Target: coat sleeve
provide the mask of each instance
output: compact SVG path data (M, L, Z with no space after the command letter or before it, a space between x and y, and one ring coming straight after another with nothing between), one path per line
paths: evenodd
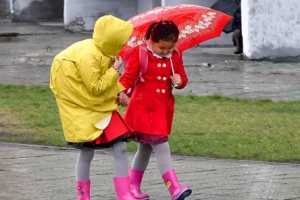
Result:
M138 46L133 49L132 54L129 59L128 62L127 66L125 66L125 68L124 72L120 78L120 82L126 89L127 90L132 87L135 83L135 82L138 77L140 68L139 67L139 48Z
M115 69L111 68L107 70L107 67L103 66L101 66L101 59L100 61L96 59L93 55L89 54L85 54L78 60L76 64L78 68L82 82L86 87L89 92L94 95L99 95L104 91L108 90L112 85L117 84L118 84L119 74ZM121 87L119 87L120 91Z
M179 74L181 78L182 82L178 87L175 88L178 89L182 89L187 85L188 81L188 80L184 67L182 56L182 52L178 53L180 54L177 53L175 54L174 59L178 60L176 61L175 62L172 58L174 64L178 65L173 67L176 69L175 73Z

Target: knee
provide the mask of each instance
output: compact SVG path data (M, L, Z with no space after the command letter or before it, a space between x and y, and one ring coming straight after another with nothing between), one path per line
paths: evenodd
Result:
M166 143L155 145L153 147L155 154L167 154L165 153L169 154L170 152L170 147L167 141Z
M117 156L122 156L127 153L127 147L125 142L118 142L120 143L116 143L113 147L113 151L116 157Z
M82 150L81 150L80 154L80 158L86 162L91 162L94 156L94 150L92 149L84 149Z
M127 147L125 142L123 142L123 146L122 144L119 150L119 151L121 154L125 154L127 151Z
M153 150L152 146L148 144L145 144L139 143L137 152L149 152L151 154Z

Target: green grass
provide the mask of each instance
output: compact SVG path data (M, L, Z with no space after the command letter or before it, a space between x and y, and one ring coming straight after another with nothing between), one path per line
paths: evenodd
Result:
M299 160L300 154L300 126L298 122L300 115L300 101L296 102L281 102L275 103L269 100L264 99L260 100L251 100L227 98L216 95L208 97L199 97L191 96L187 97L177 96L177 109L174 122L174 126L172 139L173 151L181 154L185 154L202 156L224 158L247 159L271 161L292 161ZM188 134L188 137L183 136Z
M6 128L9 132L8 134L0 135L0 140L9 142L32 143L50 145L59 146L63 146L66 144L62 134L62 129L54 96L49 88L41 86L32 87L5 85L0 85L0 113L2 117L0 121L4 121Z
M300 101L284 102L273 102L267 99L253 100L240 99L224 97L217 95L204 97L176 95L176 109L173 126L173 132L170 137L171 149L173 153L177 153L183 155L188 155L223 158L245 159L271 161L298 161L300 156L300 127L299 123L300 115ZM27 143L34 143L57 146L65 146L66 144L64 140L57 108L54 97L49 88L40 86L32 87L5 85L0 85L0 141ZM133 141L128 144L128 149L132 151L136 150L136 145ZM124 107L120 109L124 113Z

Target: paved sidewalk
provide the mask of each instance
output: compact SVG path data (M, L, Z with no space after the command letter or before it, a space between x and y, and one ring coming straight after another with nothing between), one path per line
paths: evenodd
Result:
M300 192L299 188L300 176L300 165L296 164L286 164L232 160L212 159L179 156L173 155L173 163L182 184L190 184L193 189L193 193L191 197L186 199L197 200L203 199L216 200L245 200L266 199L283 200L300 199ZM76 192L74 172L74 168L78 153L77 150L30 145L25 145L4 143L0 143L0 200L76 200ZM115 198L112 179L113 175L112 166L113 160L111 150L101 150L96 153L91 167L92 195L92 200L114 200ZM151 200L170 200L168 192L164 185L156 167L155 159L152 157L142 185L143 191L148 192L151 196ZM129 160L132 160L133 154L129 153Z

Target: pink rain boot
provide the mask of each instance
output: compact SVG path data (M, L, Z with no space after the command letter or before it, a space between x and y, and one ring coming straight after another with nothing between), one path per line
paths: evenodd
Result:
M140 171L131 169L129 171L130 181L130 185L131 193L136 199L143 200L149 200L149 198L150 198L148 194L143 194L140 189L140 187L144 173L144 171Z
M174 170L169 170L171 171L166 172L162 177L171 195L172 199L173 200L183 200L191 194L192 192L191 188L188 186L181 187L178 181L176 174Z
M131 193L130 190L130 183L129 176L125 176L127 177L114 177L114 183L115 189L117 196L117 200L139 200L135 198L134 198Z
M77 186L78 200L90 200L90 180L86 181L77 181Z

